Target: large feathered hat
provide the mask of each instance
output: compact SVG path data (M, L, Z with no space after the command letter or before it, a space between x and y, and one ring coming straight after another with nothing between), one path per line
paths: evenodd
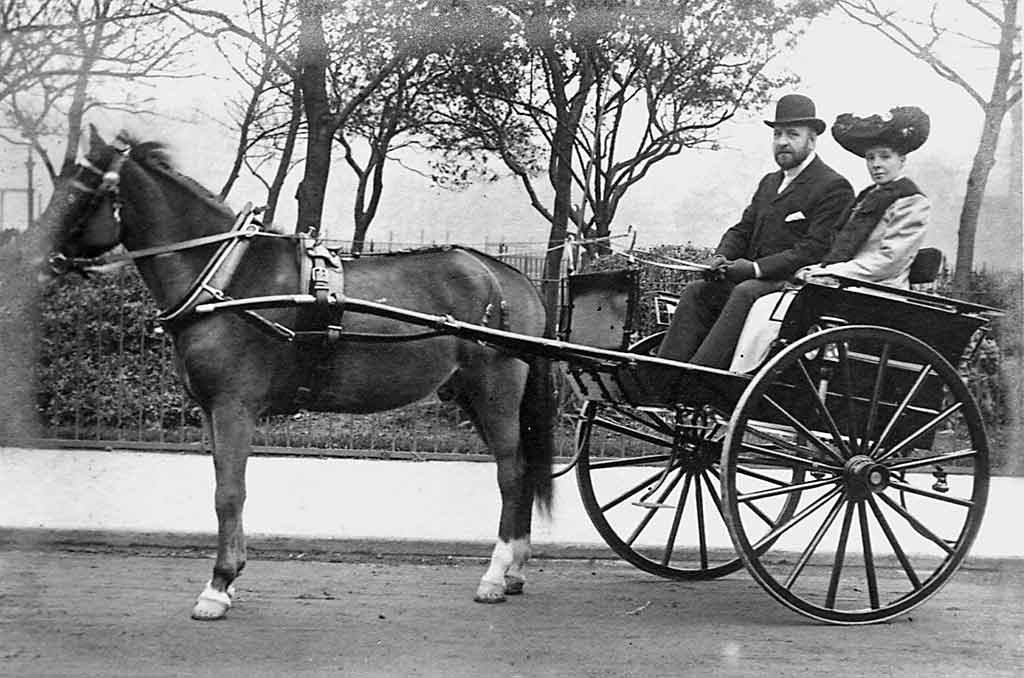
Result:
M863 157L869 148L887 145L903 155L919 148L927 140L930 129L930 120L928 115L917 106L893 107L886 118L876 114L865 118L861 118L848 113L838 116L831 129L833 137L843 148L856 155Z

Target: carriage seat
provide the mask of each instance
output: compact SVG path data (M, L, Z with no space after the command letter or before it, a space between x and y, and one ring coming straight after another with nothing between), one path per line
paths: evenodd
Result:
M911 285L920 284L927 284L935 282L943 263L944 257L940 249L934 248L923 248L919 250L912 263L909 272L909 281Z
M747 373L757 369L769 354L772 343L777 336L786 312L796 295L796 290L787 290L766 295L756 301L751 309L745 322L730 367L730 371ZM910 265L909 283L915 285L931 283L935 281L943 262L943 253L938 248L921 248Z

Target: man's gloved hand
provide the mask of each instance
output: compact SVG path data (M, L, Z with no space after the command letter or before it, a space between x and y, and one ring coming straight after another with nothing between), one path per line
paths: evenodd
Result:
M703 279L710 281L720 280L724 279L724 274L725 270L731 261L721 254L715 254L708 263L709 268L703 272Z
M741 258L731 262L724 272L726 280L736 284L755 277L755 270L753 262L747 259Z
M723 255L719 254L714 254L708 263L708 266L712 269L719 269L727 266L731 261Z

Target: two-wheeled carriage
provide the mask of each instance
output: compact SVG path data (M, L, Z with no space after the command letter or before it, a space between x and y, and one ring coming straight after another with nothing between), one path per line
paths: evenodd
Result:
M678 374L668 390L650 391L650 359L569 360L568 371L584 399L577 432L577 478L584 506L600 534L620 556L647 572L674 579L711 579L744 567L768 592L788 607L819 620L847 624L881 621L910 610L936 592L962 563L978 531L985 508L989 479L988 447L983 423L969 390L955 369L976 333L986 331L995 308L843 278L829 284L807 284L793 292L771 355L757 368L743 375L676 363L659 365ZM630 344L631 353L649 354L661 341L660 333ZM622 306L585 292L581 310ZM628 329L626 324L589 319L583 326ZM629 341L625 332L605 332L605 341Z
M173 339L180 376L205 415L215 468L218 545L213 574L192 612L197 619L221 619L232 605L232 584L246 563L242 511L252 430L259 414L296 407L297 399L325 411L371 412L411 403L442 387L466 410L497 460L502 503L496 548L475 597L485 603L522 591L533 504L550 500L551 415L549 362L560 361L583 402L577 426L577 475L584 505L598 531L619 555L648 572L679 579L712 579L746 567L757 581L786 606L818 620L856 625L891 618L925 601L951 577L968 553L984 514L989 478L988 446L978 407L953 365L996 311L985 306L849 280L804 285L790 301L770 357L748 372L712 369L650 356L658 336L630 344L631 301L638 295L630 271L574 279L566 340L545 338L545 309L526 276L490 257L461 247L342 263L299 236L264 231L247 211L237 217L197 183L173 170L159 145L122 138L124 149L107 144L93 130L88 157L60 182L42 218L54 234L54 270L80 268L122 243L163 310L159 318Z

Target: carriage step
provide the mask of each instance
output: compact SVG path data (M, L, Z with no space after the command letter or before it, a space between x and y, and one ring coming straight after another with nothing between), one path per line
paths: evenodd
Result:
M639 501L635 501L631 503L638 507L652 509L673 509L677 507L673 504L661 503L657 502Z

